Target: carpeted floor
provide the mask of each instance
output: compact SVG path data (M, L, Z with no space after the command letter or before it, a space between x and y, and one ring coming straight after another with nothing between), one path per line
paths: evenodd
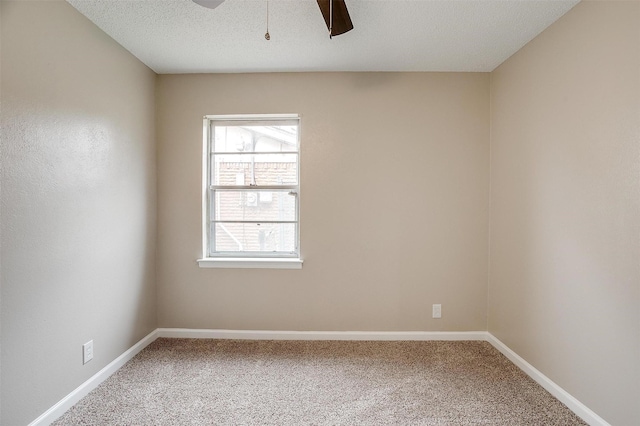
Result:
M585 425L579 418L521 371L488 343L472 341L456 342L430 341L424 342L263 341L184 339L158 339L62 416L53 425L392 425Z

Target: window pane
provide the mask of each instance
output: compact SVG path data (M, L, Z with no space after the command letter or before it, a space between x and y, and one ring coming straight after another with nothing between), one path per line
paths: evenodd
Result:
M296 255L298 237L298 198L297 194L299 169L299 116L281 114L268 116L217 116L209 118L208 139L205 143L210 151L205 154L210 175L205 183L210 188L207 210L208 222L205 226L208 242L205 248L210 255L260 257Z
M224 186L233 185L296 185L298 174L298 153L288 154L219 154L213 155L214 165L211 169L212 176L211 180L214 185L220 185Z
M276 252L291 253L295 251L295 242L296 224L269 224L247 223L219 223L211 225L215 228L215 244L214 251L221 252L262 252L271 253Z
M211 199L213 203L210 210L214 215L213 220L248 221L296 221L296 206L297 198L294 194L290 195L288 190L280 191L234 190L215 190Z
M298 142L297 125L288 124L286 125L214 125L214 143L212 148L216 152L298 152Z

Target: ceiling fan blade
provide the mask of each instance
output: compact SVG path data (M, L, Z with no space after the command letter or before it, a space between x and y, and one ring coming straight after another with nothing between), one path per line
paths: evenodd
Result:
M347 32L353 29L353 25L344 0L316 0L321 11L328 29L331 31L331 36L336 36ZM330 19L331 9L331 2L333 2L332 8L333 10L333 17L332 24Z
M214 9L224 2L224 0L193 0L195 3L207 8Z

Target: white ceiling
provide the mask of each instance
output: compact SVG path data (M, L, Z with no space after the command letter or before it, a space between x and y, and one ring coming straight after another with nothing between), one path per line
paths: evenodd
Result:
M265 72L288 71L446 71L487 72L491 71L579 2L575 0L345 0L354 25L354 30L330 39L316 0L269 0L269 29L271 41L265 40L267 0L227 0L216 9L207 9L188 0L66 0L73 6L148 66L158 73Z

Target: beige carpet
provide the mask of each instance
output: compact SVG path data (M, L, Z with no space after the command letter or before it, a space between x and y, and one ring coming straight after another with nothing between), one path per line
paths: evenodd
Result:
M158 339L60 418L54 425L442 425L584 425L582 421L486 342L349 342L327 341L270 341Z

